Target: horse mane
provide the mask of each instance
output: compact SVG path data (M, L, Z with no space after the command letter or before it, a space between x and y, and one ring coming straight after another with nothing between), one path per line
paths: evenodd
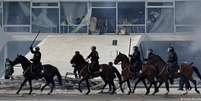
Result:
M21 55L18 56L25 60L24 62L31 63L25 56Z
M130 63L129 59L126 55L121 53L126 59L126 61L128 61Z
M156 58L160 60L163 64L167 64L166 63L159 55L155 55Z

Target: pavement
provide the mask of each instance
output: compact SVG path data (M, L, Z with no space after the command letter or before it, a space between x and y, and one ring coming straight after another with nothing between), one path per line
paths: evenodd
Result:
M92 90L92 92L88 95L83 94L85 93L81 93L77 90L60 89L56 89L51 95L47 95L47 94L49 90L47 89L43 92L42 93L38 90L34 90L32 95L28 95L28 90L22 90L22 92L18 95L15 94L16 90L17 89L5 90L0 90L0 101L201 101L201 97L200 94L196 94L193 90L188 93L190 94L186 95L183 95L184 92L179 91L178 92L176 88L171 88L170 91L169 95L163 95L165 94L165 90L164 88L160 89L160 91L158 94L154 95L144 95L145 91L145 89L143 88L137 88L135 92L135 94L128 95L126 94L127 93L123 94L118 90L117 89L117 93L112 95L107 93L107 89L103 91L106 93L100 93L100 90ZM86 90L83 91L86 92Z

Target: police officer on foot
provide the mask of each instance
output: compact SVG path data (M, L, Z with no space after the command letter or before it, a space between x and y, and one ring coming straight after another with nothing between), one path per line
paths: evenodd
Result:
M75 78L78 78L77 74L77 70L78 72L79 78L81 78L81 76L80 74L79 76L80 72L81 67L80 67L84 61L77 61L76 65L75 63L74 65L73 63L74 71L73 71L75 75ZM84 58L80 53L79 51L75 51L75 55L72 57L76 59L84 60ZM70 62L72 63L72 59Z

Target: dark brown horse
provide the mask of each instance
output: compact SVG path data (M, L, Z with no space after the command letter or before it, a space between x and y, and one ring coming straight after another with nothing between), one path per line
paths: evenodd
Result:
M142 68L141 68L139 77L134 86L133 92L134 94L137 84L141 81L144 83L146 88L147 88L147 92L144 94L148 95L150 91L151 86L154 84L155 90L153 94L156 94L154 93L158 92L157 85L157 81L156 83L155 79L157 75L157 72L155 67L152 65L148 63L144 64L142 64ZM148 81L150 84L148 88L147 87L145 81L145 80L149 80Z
M158 68L158 74L159 72L158 76L159 84L158 88L165 82L166 87L167 91L166 95L167 94L169 93L169 82L168 84L169 77L168 64L166 64L166 63L160 56L156 55L152 57L148 60L148 63L152 64L157 70ZM201 80L200 76L201 78L199 70L198 71L197 67L193 66L192 65L183 63L183 64L180 65L178 72L175 73L174 78L178 78L179 77L184 76L194 84L195 90L198 93L200 93L197 88L197 84L195 79L194 81L192 74L193 76L193 72L195 72ZM187 87L186 90L187 91L188 91ZM187 94L187 93L188 92L184 93Z
M121 53L120 51L119 53L115 59L114 62L114 64L119 64L117 63L121 62L122 73L123 81L120 83L123 84L125 82L127 82L127 87L128 85L129 90L128 94L132 93L131 92L130 79L132 79L131 64L129 61L129 59L126 55ZM144 80L145 79L141 79L143 82L145 87L147 88L146 84Z
M110 88L111 86L113 87L113 91L111 92L112 94L115 93L116 87L115 89L115 85L113 79L114 79L112 73L113 75L113 72L108 64L103 64L99 65L97 70L99 71L90 71L89 66L91 65L83 58L77 58L73 57L71 60L71 64L75 64L80 63L82 64L79 64L79 66L81 70L80 69L81 80L79 82L79 88L78 88L80 92L82 92L81 87L82 86L80 86L83 81L86 81L87 86L88 90L86 94L88 95L90 93L90 89L89 80L90 79L97 77L101 77L105 83L105 84L102 89L103 90L108 83ZM120 73L118 71L114 71L118 78L119 78L119 82L123 81L122 80L120 75L119 77ZM89 72L93 72L94 72L93 75ZM121 85L120 83L120 88L122 88Z

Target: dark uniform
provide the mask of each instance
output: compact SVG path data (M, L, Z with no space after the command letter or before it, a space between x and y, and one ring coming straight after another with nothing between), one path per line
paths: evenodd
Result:
M91 52L88 56L87 59L90 59L91 61L90 67L89 65L90 69L89 67L90 70L90 71L95 72L93 71L98 71L99 62L98 59L99 61L99 56L97 50L96 52L96 47L94 46L91 47Z
M145 61L149 61L153 56L156 56L156 54L154 54L152 49L148 49L148 54L146 59L145 60Z
M114 67L112 62L109 62L110 69L112 70L112 77L113 79L117 77L116 76L115 74L117 69Z
M41 77L40 73L41 75L42 66L41 65L41 61L40 63L41 59L41 52L39 50L41 49L38 47L36 47L34 52L33 47L30 47L31 53L34 54L33 58L31 60L33 63L31 67L32 71L33 72L37 75L39 76L40 75Z
M137 46L135 46L134 49L134 51L132 55L128 55L131 57L131 61L130 59L132 66L131 70L133 73L135 78L136 77L137 77L138 72L140 71L142 62L141 59L140 55L140 51L139 51Z
M170 78L170 81L173 85L174 81L174 76L176 72L177 72L179 68L178 63L178 58L176 53L173 47L169 47L168 52L168 62L167 60L168 64L168 67L170 68L168 68L170 75L169 74ZM185 83L186 87L186 88L190 88L191 87L189 82L186 76L185 75L181 75L179 83L179 90L183 90L183 86Z
M77 52L76 50L74 57L73 55L74 60L75 59L77 59L76 62L76 64L73 64L74 70L75 78L77 78L77 72L76 74L77 70L79 75L80 71L81 66L80 68L81 64L85 61L80 61L85 59L83 57L78 50ZM72 64L72 59L71 62ZM79 76L80 78L80 75Z
M151 64L153 63L150 63L150 60L154 58L152 57L159 56L155 54L154 53L152 49L148 49L148 54L146 59L144 60L148 63ZM157 79L159 75L159 69L156 65L155 67L156 71L158 75L157 74Z
M168 65L168 69L170 76L169 74L171 83L173 83L173 79L175 74L177 71L179 67L178 64L178 60L176 52L175 52L173 47L170 47L168 50L168 60L167 61Z

